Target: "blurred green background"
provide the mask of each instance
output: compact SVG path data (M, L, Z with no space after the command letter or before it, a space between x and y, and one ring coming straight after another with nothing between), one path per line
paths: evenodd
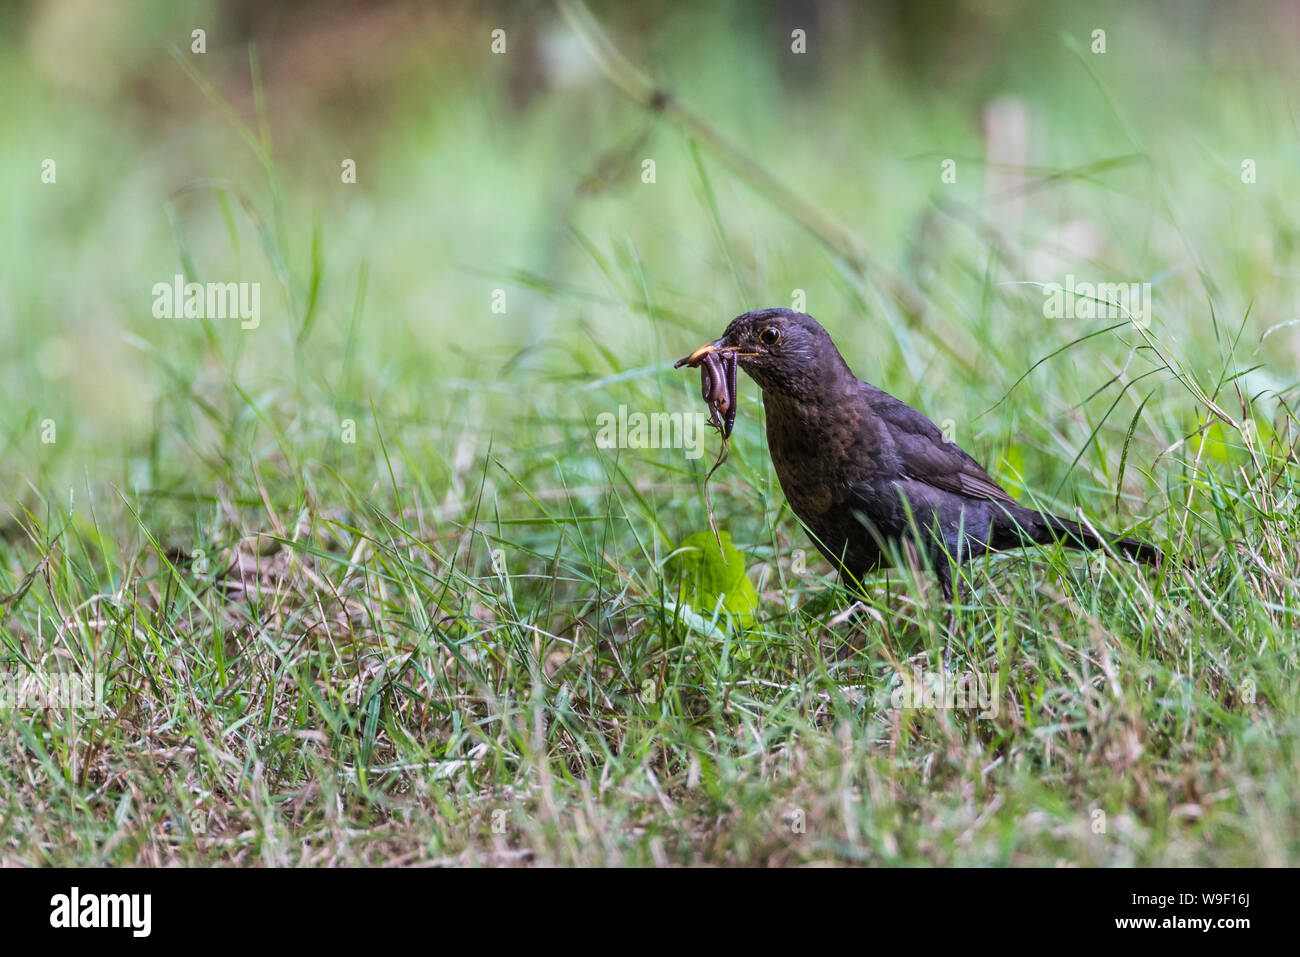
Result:
M1017 428L1050 445L1055 421L1125 362L1124 344L1095 344L1039 369L1004 415L972 421L1037 360L1086 330L1042 317L1040 291L998 284L1078 278L1155 282L1155 323L1190 351L1215 349L1210 308L1232 328L1252 309L1244 338L1252 341L1296 311L1295 6L1198 3L1077 5L1022 2L600 5L592 8L628 57L786 185L848 226L883 270L921 292L924 313L907 316L882 290L879 271L860 282L789 217L701 149L707 185L682 133L608 84L550 4L366 3L111 3L56 0L4 6L0 47L0 179L8 223L0 265L5 384L3 488L11 503L71 486L203 488L233 451L223 430L208 435L197 401L239 416L234 386L276 403L295 439L325 442L344 414L368 419L370 403L434 460L454 449L465 424L479 453L493 431L511 449L569 441L592 400L612 409L618 397L578 392L586 377L662 363L746 308L788 303L799 288L860 374L958 425L958 440L995 454ZM263 322L258 330L153 318L151 286L181 270L187 255L200 281L261 281ZM1298 330L1284 328L1264 343L1253 385L1280 390L1291 381ZM274 175L176 60L187 61L244 125L271 144ZM310 335L298 341L311 286L313 218L319 227L319 294ZM257 113L249 50L259 63L266 111ZM1077 419L1060 452L1086 438L1090 425ZM206 29L207 54L190 53L192 29ZM490 32L506 30L507 54L492 55ZM54 419L58 441L42 445L39 422ZM790 52L794 28L806 30L808 53ZM940 182L942 159L956 159L956 183ZM341 161L356 161L357 184L341 183ZM656 183L641 183L642 159L656 160ZM533 415L491 415L498 399ZM44 159L57 161L57 183L41 183ZM1096 28L1107 31L1104 56L1089 51ZM496 288L507 291L506 315L490 311ZM1255 161L1258 182L1242 184L1241 162Z

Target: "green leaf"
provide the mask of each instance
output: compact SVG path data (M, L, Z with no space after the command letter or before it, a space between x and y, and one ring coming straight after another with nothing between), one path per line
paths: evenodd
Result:
M682 541L667 563L681 572L681 596L696 613L711 619L719 607L728 614L739 627L752 625L758 604L758 593L747 575L743 554L732 544L729 532L720 532L721 554L711 531L706 530L692 534Z

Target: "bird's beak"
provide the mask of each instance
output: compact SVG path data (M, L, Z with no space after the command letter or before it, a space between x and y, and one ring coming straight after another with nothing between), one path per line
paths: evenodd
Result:
M674 369L685 365L695 367L705 356L726 350L723 339L718 339L700 347L688 356L675 362Z

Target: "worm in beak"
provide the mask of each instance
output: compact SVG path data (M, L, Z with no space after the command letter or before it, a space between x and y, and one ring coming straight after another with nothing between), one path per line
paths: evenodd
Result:
M710 411L709 424L719 430L723 440L718 459L705 477L704 496L710 525L725 563L726 559L714 517L708 486L709 480L726 459L729 452L729 438L736 418L738 393L737 388L738 350L724 346L723 340L717 340L701 347L675 363L674 369L684 366L701 369L701 394Z
M724 439L729 438L735 421L737 406L737 384L738 354L736 350L727 348L718 340L701 347L675 363L674 368L685 366L701 368L701 395L710 410L710 424L718 429Z

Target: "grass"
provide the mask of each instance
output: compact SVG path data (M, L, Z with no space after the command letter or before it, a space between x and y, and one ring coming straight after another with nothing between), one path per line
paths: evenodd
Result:
M1093 64L1057 36L1070 22L1022 27L1003 83L1035 116L1035 159L1019 218L985 196L982 133L961 111L989 92L931 94L879 67L864 67L888 94L864 116L861 90L830 71L813 92L784 92L776 66L743 55L762 36L703 18L668 22L641 53L701 116L755 147L752 160L870 240L875 271L860 276L668 123L655 121L600 82L512 107L500 64L460 51L445 72L398 58L439 93L383 119L316 104L315 128L276 106L283 87L238 101L217 79L249 75L235 50L181 68L161 52L137 69L163 93L164 134L103 132L91 98L4 61L28 103L0 122L60 145L59 186L19 192L34 168L0 161L16 201L5 276L13 401L4 415L6 520L0 532L0 653L13 680L65 672L104 676L103 713L0 709L2 864L578 864L1295 865L1300 859L1296 617L1300 610L1295 453L1294 230L1279 212L1297 192L1285 98L1269 75L1141 74L1133 51ZM716 438L696 460L677 449L598 449L599 411L697 411L697 383L670 363L745 308L785 304L801 288L857 372L943 422L1018 498L1155 540L1174 558L1158 573L1109 558L1041 549L974 564L953 630L933 591L895 572L867 583L862 624L835 620L850 603L789 512L767 458L757 388L746 379L730 458L710 486L718 520L742 552L760 601L752 620L684 612L678 545L708 527L701 492ZM195 279L262 281L263 325L152 319L147 290L180 270ZM1065 277L1153 283L1152 323L1045 319L1040 287ZM989 683L995 710L896 707L902 674L933 669L951 641L954 671ZM34 104L63 95L84 142L59 137ZM361 155L357 187L335 186L340 156ZM738 66L723 85L697 51ZM1240 183L1238 154L1256 157L1260 181ZM939 159L959 156L957 184L940 184ZM657 183L639 183L641 154L657 158ZM892 291L915 290L913 312Z

